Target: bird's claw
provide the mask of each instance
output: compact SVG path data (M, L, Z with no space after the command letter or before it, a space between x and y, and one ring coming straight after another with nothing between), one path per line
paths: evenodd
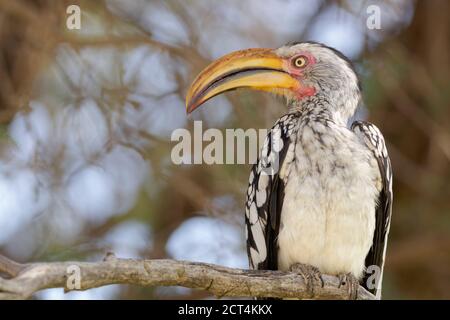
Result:
M321 273L318 268L307 264L296 263L290 267L290 271L298 274L303 277L306 284L308 293L310 294L311 298L314 297L314 288L319 285L323 288L324 286L324 281Z
M347 286L350 300L356 300L359 286L359 281L353 274L349 273L345 274L340 274L338 275L339 279L339 286L337 287L341 288L343 286Z

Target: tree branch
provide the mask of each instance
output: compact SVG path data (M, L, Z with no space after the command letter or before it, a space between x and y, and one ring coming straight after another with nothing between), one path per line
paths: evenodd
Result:
M18 276L20 272L24 269L25 265L15 262L1 255L0 256L0 272L4 273L10 277L14 277Z
M111 253L102 262L59 262L19 264L0 256L0 261L7 261L17 267L18 274L12 274L4 267L11 264L0 263L0 271L12 277L8 279L0 278L0 299L23 299L31 297L37 291L48 288L63 288L67 291L76 290L84 290L112 284L127 284L152 287L157 286L181 286L189 288L205 290L219 297L262 297L312 299L350 299L349 288L345 285L340 286L339 278L323 274L324 286L312 286L307 284L302 276L294 273L277 271L247 270L229 268L210 264L171 260L148 260L118 259ZM358 290L358 299L365 300L371 300L375 297L360 286Z

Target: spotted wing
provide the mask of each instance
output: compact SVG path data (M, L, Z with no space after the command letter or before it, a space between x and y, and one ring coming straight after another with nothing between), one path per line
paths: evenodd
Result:
M281 117L269 132L266 138L257 163L252 168L249 179L249 184L247 195L245 221L246 225L247 245L247 250L250 268L254 269L271 270L277 270L277 246L276 242L278 233L280 217L284 196L284 180L280 172L285 172L293 159L294 151L293 153L294 144L290 142L295 136L294 132L296 127L298 114L293 113Z
M363 280L363 285L371 292L379 298L381 297L381 285L386 252L388 235L389 231L392 212L393 191L392 190L392 169L390 161L383 136L377 127L370 123L361 121L357 121L352 124L352 130L363 139L367 147L371 150L377 161L382 180L382 188L379 195L376 210L376 224L372 246L366 258L365 262L367 270L366 274Z

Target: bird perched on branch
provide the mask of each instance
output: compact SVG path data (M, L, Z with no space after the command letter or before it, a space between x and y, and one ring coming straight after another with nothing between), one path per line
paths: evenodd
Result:
M321 273L337 275L343 283L349 283L350 294L355 295L357 287L360 283L379 298L391 215L392 199L392 171L383 136L375 125L362 121L355 121L349 126L348 121L354 114L361 98L361 90L358 78L350 61L337 50L318 43L306 42L290 44L276 49L249 49L231 53L214 62L202 71L193 83L187 95L186 106L189 113L211 98L223 92L245 87L272 92L286 97L290 111L277 121L267 136L257 163L253 167L250 174L245 216L248 254L251 268L256 269L294 271L298 272L314 285L320 284Z

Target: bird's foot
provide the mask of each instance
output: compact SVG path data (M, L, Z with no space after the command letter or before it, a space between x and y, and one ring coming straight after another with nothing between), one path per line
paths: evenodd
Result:
M340 283L339 284L339 288L343 286L347 286L350 300L356 300L357 298L358 289L360 284L358 279L352 274L350 273L346 273L348 274L340 274L338 275Z
M307 264L295 263L290 267L290 271L298 274L303 277L304 280L307 287L307 290L311 298L314 297L314 288L317 286L324 287L324 281L321 273L318 268Z

